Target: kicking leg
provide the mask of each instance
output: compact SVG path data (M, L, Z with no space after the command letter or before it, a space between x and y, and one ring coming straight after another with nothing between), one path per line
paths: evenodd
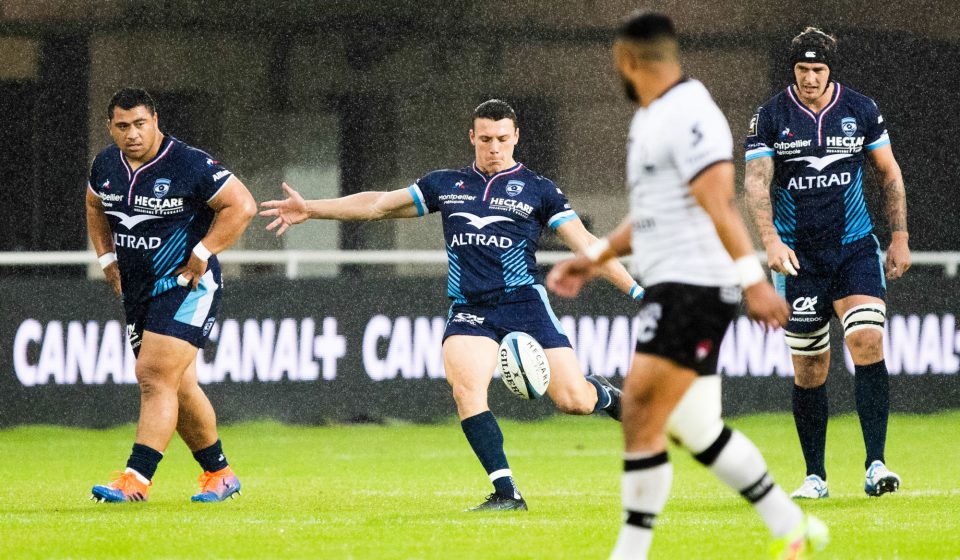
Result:
M616 419L619 419L620 411L621 391L602 378L593 376L584 376L581 370L575 353L569 346L545 349L551 372L551 381L546 392L561 411L567 414L582 415L592 414L603 410Z

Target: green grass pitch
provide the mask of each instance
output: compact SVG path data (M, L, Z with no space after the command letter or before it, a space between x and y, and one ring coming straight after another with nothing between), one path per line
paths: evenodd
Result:
M175 439L162 462L148 503L112 505L88 502L89 488L123 465L134 435L132 426L103 431L28 426L0 431L0 558L131 558L516 559L607 558L620 524L619 482L621 461L619 425L600 418L558 417L538 423L503 422L508 458L531 509L528 513L473 514L460 511L479 502L490 489L456 422L427 426L414 425L301 427L262 422L223 427L224 447L243 483L243 497L223 504L190 504L198 469L182 442ZM855 416L834 417L829 426L828 463L831 499L803 505L830 525L832 542L821 558L854 559L960 558L960 493L957 467L960 456L960 412L921 416L896 415L891 418L887 462L905 480L900 492L877 499L863 494L862 442ZM765 558L769 540L764 526L744 501L720 484L682 450L672 449L676 480L654 540L653 558ZM805 474L791 417L785 414L743 417L732 421L760 446L776 479L791 492Z

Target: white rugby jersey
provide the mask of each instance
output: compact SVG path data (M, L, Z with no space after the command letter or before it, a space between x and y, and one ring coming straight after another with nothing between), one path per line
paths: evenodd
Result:
M627 185L630 192L634 274L647 286L668 282L674 282L702 286L738 285L738 276L731 258L719 239L712 220L692 195L689 182L714 163L732 160L733 142L728 122L700 81L686 79L670 89L648 106L639 109L632 120L627 147Z

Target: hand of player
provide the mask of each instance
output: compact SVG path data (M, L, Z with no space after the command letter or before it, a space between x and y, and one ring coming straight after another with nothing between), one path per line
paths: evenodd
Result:
M202 277L206 273L207 267L207 262L202 260L195 254L191 251L189 259L185 266L181 267L174 273L178 280L178 285L180 282L180 276L183 276L191 290L196 289Z
M906 235L897 235L901 232L895 232L890 245L887 251L885 264L886 278L891 280L900 278L911 266L911 256Z
M265 227L270 232L279 226L276 232L277 237L282 235L290 226L301 223L309 218L306 203L300 194L284 182L282 186L287 198L283 200L274 200L262 202L260 207L268 209L260 211L259 216L277 218Z
M768 266L773 271L786 275L797 276L800 266L799 261L794 251L787 246L778 238L771 241L766 247Z
M753 319L770 328L775 329L785 325L789 317L789 309L785 300L777 294L770 282L762 281L744 289L748 316Z
M547 276L546 283L549 289L562 297L569 298L576 297L584 285L598 274L598 266L582 254L572 258L563 260L555 265Z
M107 266L104 270L105 279L110 285L117 296L121 296L122 292L121 279L117 262L115 261Z

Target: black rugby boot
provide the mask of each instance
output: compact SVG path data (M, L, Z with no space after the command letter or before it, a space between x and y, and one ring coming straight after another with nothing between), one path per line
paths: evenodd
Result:
M525 501L522 497L516 497L505 496L495 493L488 495L484 502L465 511L505 511L512 510L527 511L527 505Z

